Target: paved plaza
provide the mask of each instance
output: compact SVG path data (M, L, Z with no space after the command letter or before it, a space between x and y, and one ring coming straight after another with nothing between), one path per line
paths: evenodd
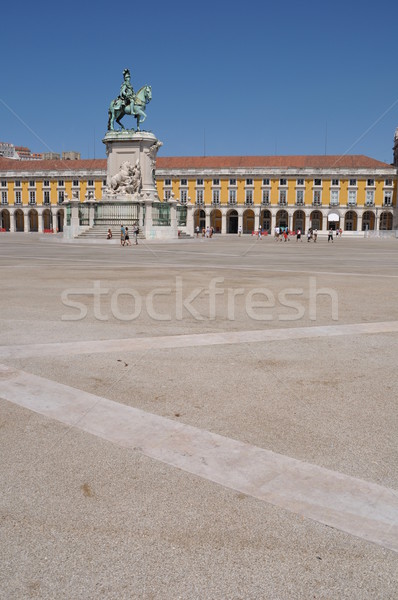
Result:
M77 241L67 243L57 236L0 234L1 297L0 376L0 516L1 520L0 597L10 600L30 598L52 599L223 600L396 599L398 586L398 420L396 367L398 352L398 240L344 237L329 244L323 235L314 243L230 236L161 242L142 242L135 246Z

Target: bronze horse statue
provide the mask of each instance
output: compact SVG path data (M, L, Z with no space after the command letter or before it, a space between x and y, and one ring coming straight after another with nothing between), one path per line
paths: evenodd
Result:
M115 120L120 125L122 129L125 129L124 125L121 123L121 119L127 114L135 117L137 122L137 131L140 131L140 124L145 121L147 115L144 111L146 105L152 98L151 86L145 85L134 95L130 99L130 104L121 103L119 99L113 100L109 106L108 115L108 131L114 131Z

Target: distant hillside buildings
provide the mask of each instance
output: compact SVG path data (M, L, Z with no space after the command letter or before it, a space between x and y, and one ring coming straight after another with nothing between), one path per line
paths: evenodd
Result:
M55 152L33 153L28 147L20 146L14 146L14 144L6 142L0 142L0 157L8 158L18 160L81 160L81 153L74 151L65 151L60 154Z

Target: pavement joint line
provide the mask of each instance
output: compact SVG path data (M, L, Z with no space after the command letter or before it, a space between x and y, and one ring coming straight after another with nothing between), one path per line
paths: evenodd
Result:
M220 269L226 271L255 271L263 273L286 273L330 276L338 277L377 278L397 279L398 275L376 273L346 272L320 271L297 269L271 269L266 266L244 265L237 265L231 266L225 265L193 263L189 264L154 262L147 262L139 264L134 262L130 263L121 263L92 259L87 259L81 260L72 258L68 261L60 258L49 259L47 260L65 261L60 266L67 268L75 268L77 267L86 268L93 264L100 264L102 269L123 269L140 268L145 269L150 267L161 268L201 269L209 271ZM24 268L28 268L24 265L2 265L1 268L9 268L13 269L17 267ZM44 266L52 266L53 263L44 264L30 266L29 268L41 268ZM32 257L23 257L33 259ZM84 265L79 264L84 262Z
M55 342L19 345L0 345L0 360L27 358L37 356L60 356L107 353L112 352L141 352L151 350L196 347L202 347L237 344L260 343L284 340L311 339L317 339L325 337L350 336L389 333L398 333L398 321L390 321L386 322L377 322L353 324L314 326L228 332L221 332L160 336L65 342Z
M136 451L148 457L225 487L258 499L304 517L398 552L398 499L395 490L302 461L122 404L4 365L0 365L1 398L9 402L122 447Z

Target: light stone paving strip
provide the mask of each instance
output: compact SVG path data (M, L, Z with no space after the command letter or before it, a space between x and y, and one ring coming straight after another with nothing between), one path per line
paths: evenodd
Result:
M193 347L248 343L258 343L272 341L302 339L367 334L398 333L398 321L391 322L382 322L290 328L198 334L187 334L172 336L144 337L103 340L81 341L57 343L0 346L0 360L16 359L34 356L56 356L118 352L141 352L156 349Z
M3 399L126 448L138 451L149 457L298 514L398 552L398 494L390 489L294 459L114 402L89 393L2 365L0 365L0 394Z

